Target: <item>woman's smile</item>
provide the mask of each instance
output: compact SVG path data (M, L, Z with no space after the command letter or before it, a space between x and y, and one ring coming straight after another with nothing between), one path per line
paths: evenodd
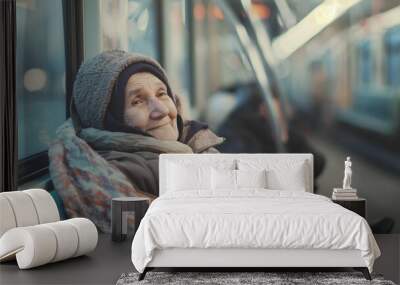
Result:
M172 122L170 119L168 122L160 123L162 124L157 124L156 126L148 128L147 131L149 131L160 128L164 127L168 125L171 125L172 127Z

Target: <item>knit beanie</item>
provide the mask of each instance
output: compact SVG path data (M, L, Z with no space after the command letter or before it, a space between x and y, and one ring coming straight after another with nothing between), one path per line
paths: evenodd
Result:
M135 128L131 128L124 125L120 119L123 114L115 111L120 109L123 101L121 98L121 90L125 90L126 83L131 75L138 72L150 72L161 80L167 87L167 92L176 105L176 100L171 90L168 79L164 70L159 63L149 57L139 54L133 54L120 50L113 50L104 52L83 63L79 69L74 83L73 92L73 97L71 103L71 116L77 132L82 128L86 128L90 127L100 129L106 129L106 123L109 127L109 123L107 113L111 113L111 120L115 120L116 128L120 131L147 134ZM181 134L182 120L178 114L178 129Z

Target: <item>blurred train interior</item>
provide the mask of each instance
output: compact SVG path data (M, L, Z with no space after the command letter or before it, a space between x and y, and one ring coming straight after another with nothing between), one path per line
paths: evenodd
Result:
M400 233L400 2L393 0L176 0L91 0L77 1L47 0L17 0L16 86L18 123L18 172L19 188L44 183L49 187L47 150L56 130L68 117L73 80L81 62L105 50L116 49L142 53L154 57L165 67L173 88L180 98L185 118L203 121L217 134L226 138L226 142L219 146L219 151L233 153L310 152L314 154L315 193L330 197L333 187L341 187L345 157L351 156L353 163L353 187L358 189L359 196L368 199L367 219L375 233Z

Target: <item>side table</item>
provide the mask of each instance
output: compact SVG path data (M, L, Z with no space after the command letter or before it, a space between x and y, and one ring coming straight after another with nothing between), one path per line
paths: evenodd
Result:
M127 214L130 212L134 212L135 218L135 233L138 228L140 223L148 208L150 199L143 197L120 197L118 198L113 198L111 205L112 217L111 215L112 239L114 241L122 241L126 239L128 226L127 223Z
M350 200L340 200L332 199L333 202L338 204L347 209L352 211L356 213L364 218L366 218L366 199L362 198L356 198L358 199Z

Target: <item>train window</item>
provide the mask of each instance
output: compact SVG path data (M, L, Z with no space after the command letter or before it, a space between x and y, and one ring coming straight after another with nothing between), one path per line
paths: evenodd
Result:
M236 90L250 82L254 81L255 76L247 59L243 52L239 42L221 8L211 1L195 1L193 7L193 15L195 38L195 67L196 95L197 108L200 113L205 113L209 122L212 127L222 120L227 113L232 108L236 98L224 95L235 94L232 90ZM216 102L223 97L225 103Z
M164 49L164 65L174 90L180 97L185 110L189 109L189 99L191 104L193 104L192 97L190 97L191 85L191 80L189 50L189 30L188 3L184 0L172 0L170 1L165 1L163 7L163 17L165 20L163 27Z
M290 14L285 15L285 20L282 20L282 16L277 12L283 9L286 9L286 11L293 11L288 9L290 3L286 3L285 1L278 1L274 2L266 0L252 0L251 10L250 11L257 20L262 21L269 36L271 40L277 37L285 31L286 27L290 26L295 24L296 20L295 15L291 12L289 12Z
M145 54L154 58L159 59L159 54L157 38L157 12L155 0L123 0L119 1L109 0L90 0L84 2L84 26L85 60L105 50L118 49Z
M65 64L64 31L63 23L62 0L46 0L38 1L16 0L16 26L17 30L16 47L16 95L18 119L18 158L21 160L48 149L48 145L55 135L55 130L66 118Z
M368 40L362 40L358 45L358 68L359 80L359 84L363 85L367 85L372 83L374 76L374 61L373 63L374 58L373 57L374 53L372 49L371 42Z
M193 15L195 39L195 61L196 105L200 120L205 120L211 129L227 140L216 147L219 151L227 153L251 153L276 152L276 146L273 135L273 131L268 108L256 79L255 73L249 62L248 55L244 49L234 28L229 10L223 5L219 6L219 2L207 1L195 1L193 7Z
M387 54L386 59L386 75L387 85L395 87L400 87L400 81L398 80L400 72L400 29L396 28L388 31L385 36L385 45Z

